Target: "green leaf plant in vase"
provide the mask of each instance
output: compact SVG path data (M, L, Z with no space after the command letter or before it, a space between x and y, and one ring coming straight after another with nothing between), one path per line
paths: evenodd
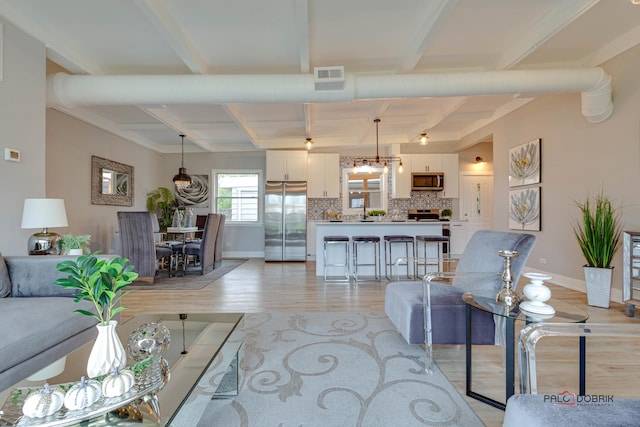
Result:
M584 268L588 305L609 308L613 269L611 262L620 245L621 231L621 212L619 208L613 206L611 202L602 192L593 197L587 197L585 201L576 203L582 217L574 222L573 229L586 262Z
M91 235L81 235L63 234L58 241L59 249L59 253L62 255L74 255L72 256L82 255L89 252L89 246L91 239Z
M117 369L122 370L126 366L127 358L125 351L115 331L118 322L113 317L127 308L120 305L121 298L128 293L123 289L138 278L138 273L133 271L134 265L127 265L129 260L125 258L99 259L95 256L98 252L82 255L76 261L71 260L63 261L57 264L57 270L69 276L58 279L53 283L68 289L75 290L75 302L88 301L92 303L95 311L80 309L74 311L95 318L98 322L97 326L98 334L87 363L87 377L92 378L106 374Z
M367 214L369 217L373 217L376 221L381 221L384 216L386 215L386 211L384 210L379 210L373 209L369 211L368 210Z

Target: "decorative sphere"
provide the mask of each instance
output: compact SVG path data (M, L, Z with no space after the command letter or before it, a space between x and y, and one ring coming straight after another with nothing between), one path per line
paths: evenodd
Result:
M146 323L140 326L131 333L128 340L128 351L131 358L137 361L143 360L155 354L163 354L168 348L170 344L170 331L166 326L160 323L150 322L152 323Z

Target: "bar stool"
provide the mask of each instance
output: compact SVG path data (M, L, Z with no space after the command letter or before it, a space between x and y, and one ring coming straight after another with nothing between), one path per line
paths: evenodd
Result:
M407 258L407 278L411 279L409 264L410 264L409 259L415 258L415 242L413 236L403 235L385 235L384 238L385 270L385 275L388 280L392 280L389 274L388 270L392 270L392 265L394 261L392 254L392 249L394 244L404 244L405 248L405 253L404 257ZM409 245L411 245L411 252L409 252Z
M349 255L349 236L324 236L324 249L323 253L324 267L324 282L350 282ZM327 251L328 251L330 245L344 245L344 259L342 263L334 262L336 263L328 263L329 260ZM329 279L327 275L327 270L330 268L336 268L340 267L344 268L344 278L333 279Z
M437 235L418 235L415 237L416 243L416 274L420 274L420 267L424 267L424 275L427 274L429 266L435 266L435 271L442 271L441 262L444 258L444 243L449 244L450 240L449 236ZM432 245L436 244L437 253L437 257L428 258L428 245ZM423 249L422 253L423 257L420 254L420 245ZM449 257L449 251L447 251L447 260ZM422 245L418 244L422 241Z
M355 282L367 280L359 278L358 273L358 267L374 267L374 273L373 280L379 281L381 280L380 273L380 236L352 236L352 243L353 265L353 277ZM373 263L360 263L358 257L358 247L361 245L373 245Z

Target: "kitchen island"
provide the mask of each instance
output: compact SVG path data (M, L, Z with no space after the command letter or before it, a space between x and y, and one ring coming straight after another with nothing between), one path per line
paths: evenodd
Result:
M351 237L364 235L379 236L381 242L380 253L382 274L384 275L384 245L383 236L388 235L407 235L411 236L422 235L442 235L443 225L448 225L448 222L434 221L425 222L411 221L397 222L383 221L379 222L373 221L345 222L328 221L316 223L316 275L321 277L324 273L324 261L323 257L324 243L324 236L330 236L339 235ZM362 254L359 251L359 258L362 256L373 256L372 250L370 254L366 253ZM334 256L340 256L337 252L334 254L330 254L330 263ZM429 257L435 256L435 252L433 255L429 254Z

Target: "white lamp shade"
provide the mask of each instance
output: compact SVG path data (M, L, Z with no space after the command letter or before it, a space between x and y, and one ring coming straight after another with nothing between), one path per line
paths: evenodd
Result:
M22 223L21 228L26 229L62 227L67 227L68 225L64 199L44 199L25 199L24 203Z

